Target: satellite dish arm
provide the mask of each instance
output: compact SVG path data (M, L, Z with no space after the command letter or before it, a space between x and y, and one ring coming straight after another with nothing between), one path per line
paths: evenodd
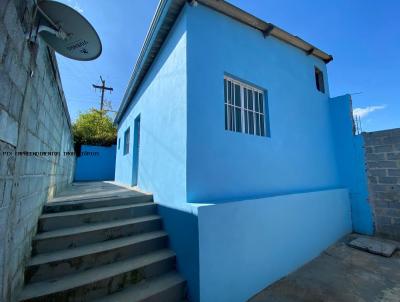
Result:
M51 18L47 16L45 12L39 7L38 2L37 0L34 0L36 8L45 19L56 29L59 30L59 26L58 26L53 22Z
M53 34L59 38L65 40L68 38L68 34L63 31L62 29L56 30L50 27L44 25L40 25L38 31L39 33L43 31L45 31Z
M33 0L35 1L35 5L37 9L40 13L50 24L53 28L49 27L50 26L40 25L38 31L39 32L46 31L51 33L55 35L59 38L64 40L68 38L68 34L64 32L61 28L61 27L54 23L52 19L46 15L46 14L39 6L37 0Z

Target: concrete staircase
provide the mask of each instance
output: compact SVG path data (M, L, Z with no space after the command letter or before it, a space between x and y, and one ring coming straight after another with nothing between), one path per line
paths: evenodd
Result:
M20 301L55 301L59 302L96 301L147 301L175 302L184 300L186 282L175 270L175 253L168 248L168 235L162 228L161 218L157 214L157 207L151 195L138 195L140 196L111 197L74 201L64 201L46 204L38 225L38 233L32 242L32 257L25 270L25 287L20 297Z

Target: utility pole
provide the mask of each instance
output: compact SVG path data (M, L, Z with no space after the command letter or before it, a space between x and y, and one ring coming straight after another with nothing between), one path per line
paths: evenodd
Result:
M105 79L104 81L101 76L100 77L102 84L101 86L93 84L91 85L96 89L101 89L101 99L100 110L103 111L104 103L104 94L105 90L112 91L113 91L113 88L111 87L106 87L105 83Z

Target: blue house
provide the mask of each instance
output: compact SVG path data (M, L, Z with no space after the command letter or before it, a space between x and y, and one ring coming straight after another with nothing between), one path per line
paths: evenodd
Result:
M351 99L349 95L330 98L326 64L332 60L332 56L299 38L224 1L210 0L187 1L181 0L161 0L158 6L115 121L118 126L118 139L115 181L153 193L170 239L170 244L177 254L178 269L188 282L190 301L244 301L263 288L304 264L341 237L351 231L372 234L372 221L363 172L362 138L353 134Z

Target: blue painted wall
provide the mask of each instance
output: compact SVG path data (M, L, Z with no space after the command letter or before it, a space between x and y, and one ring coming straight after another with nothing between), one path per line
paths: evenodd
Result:
M202 302L226 301L233 302L239 302L246 301L252 296L265 287L288 274L316 256L334 242L351 231L350 208L347 189L332 190L240 201L201 207L198 209L199 227L200 269L200 297Z
M132 163L134 159L133 147L135 128L135 120L140 114L141 124L141 133L138 181L138 185L142 190L152 192L159 202L178 203L186 202L186 86L186 19L183 14L177 22L171 34L163 46L135 97L129 107L126 114L118 126L118 136L121 140L121 147L117 152L115 179L123 184L132 184ZM130 153L123 155L124 133L130 127Z
M368 194L367 177L365 171L365 165L364 142L362 135L353 135L352 107L350 94L330 99L330 108L332 124L332 134L335 141L336 163L339 172L340 180L340 185L349 189L352 213L353 230L360 233L372 235L374 230L373 227L373 217L371 207L368 201Z
M187 20L188 60L188 97L187 188L188 202L201 202L236 199L269 194L274 195L338 187L339 181L335 161L334 147L331 132L328 83L325 63L313 56L308 56L302 51L272 37L264 38L261 32L201 5L189 7ZM271 137L259 137L224 130L224 72L268 90L268 98ZM314 73L315 65L324 72L326 93L321 93L316 89Z
M169 234L171 247L177 253L178 269L188 281L190 300L194 302L198 301L198 242L197 217L191 206L186 203L187 197L186 187L187 125L187 54L186 7L169 35L123 119L118 126L118 136L121 140L121 146L117 153L115 178L117 182L132 185L132 177L136 159L131 143L129 154L123 155L124 133L130 127L130 142L134 142L135 120L139 115L141 120L140 147L138 162L138 187L142 190L153 193L155 201L159 204L159 211L163 218L164 227Z
M138 160L138 188L153 193L164 220L164 226L169 233L171 246L177 254L178 269L188 281L190 301L199 301L199 277L204 276L203 265L199 259L199 252L213 248L199 233L206 222L199 223L196 203L221 203L233 200L249 200L255 197L287 194L331 189L355 184L345 179L345 170L337 164L345 154L340 152L340 133L346 129L334 130L332 120L345 109L337 107L337 113L332 113L326 69L324 62L272 37L263 38L262 33L199 4L196 8L186 5L145 78L118 127L118 136L122 143L117 153L115 178L117 182L132 185L133 165ZM224 103L223 78L226 73L265 89L268 95L270 137L260 137L226 131L224 127ZM305 211L299 212L304 221L310 220L310 225L305 225L300 231L313 230L311 226L316 226L320 215L332 211L346 215L347 191L341 191L338 204L321 202L320 207L311 209L305 200ZM342 232L344 224L349 223L347 219L340 222L335 220L331 228L323 227L319 236L327 230L329 236L315 243L298 258L289 259L285 269L292 269L313 256L322 247L336 239L335 231ZM123 155L124 132L130 128L130 142L134 142L135 120L139 115L141 120L141 131L140 156L136 158L131 144L129 154ZM319 92L315 87L314 66L324 72L326 93ZM286 223L287 238L291 238L289 233L295 224L285 218L282 207L282 216L276 216L276 220ZM223 273L231 271L222 265L214 267ZM235 233L238 227L232 225L230 232ZM312 205L318 207L317 200L313 198ZM224 234L216 232L222 241ZM224 253L230 253L226 245Z
M116 151L116 147L115 145L108 147L98 146L82 145L81 150L81 156L76 158L76 166L75 170L74 181L95 181L110 180L114 180L115 169ZM85 152L96 153L96 155L90 154L85 154Z

